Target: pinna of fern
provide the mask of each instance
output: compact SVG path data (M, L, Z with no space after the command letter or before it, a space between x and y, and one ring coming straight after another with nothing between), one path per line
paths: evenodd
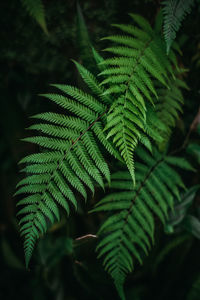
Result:
M194 0L165 0L167 1L162 1L163 8L162 9L164 17L164 22L163 26L164 36L166 43L166 50L167 54L169 54L170 48L174 40L175 40L177 31L180 29L182 21L183 21L187 14L191 12L191 9L195 2Z
M111 175L111 188L117 191L107 195L96 205L92 212L107 211L112 213L101 226L98 234L100 239L97 246L98 258L103 258L103 264L106 270L112 277L121 298L125 299L123 288L124 281L127 274L133 271L137 260L141 265L145 254L147 255L154 240L155 225L154 216L156 216L164 225L168 219L169 211L173 208L175 200L181 200L180 195L180 190L186 188L179 174L175 169L177 167L192 171L192 167L185 159L178 157L165 156L160 153L154 147L152 155L147 151L139 147L136 152L139 159L136 165L136 186L133 188L131 176L127 171L119 171Z
M165 52L165 48L164 41L158 31L158 25L154 31L146 19L138 15L130 14L131 17L138 26L120 24L122 25L114 24L114 26L123 32L123 34L111 36L104 38L114 43L114 45L105 49L105 51L110 52L116 56L104 60L99 64L104 66L104 70L99 74L105 77L101 84L107 86L104 95L108 95L112 94L114 99L113 103L107 115L107 123L105 129L107 132L107 138L111 138L116 146L119 150L129 170L134 183L135 181L134 163L133 154L143 133L147 134L146 129L146 121L147 103L154 103L154 98L158 97L154 81L159 82L164 86L169 87L170 77L174 76L173 64L178 69L175 54L173 48L170 52L168 58Z
M161 132L161 129L160 132L164 142L158 143L160 149L165 150L166 146L169 141L172 131L172 130L176 125L177 121L180 117L180 115L183 111L184 99L182 91L184 89L188 90L189 89L187 85L183 80L184 79L177 77L181 73L177 72L177 76L175 79L173 78L172 77L169 83L169 88L167 88L160 86L157 87L157 91L158 97L155 101L155 110L158 118L165 126L166 130Z
M40 235L45 233L49 224L53 224L57 220L59 220L59 206L63 207L65 211L69 214L70 208L70 202L76 209L77 201L73 191L75 190L86 199L88 188L94 194L95 183L104 188L103 177L110 181L110 172L107 164L100 150L99 144L102 144L109 153L117 157L120 157L118 153L113 146L107 139L103 131L105 124L105 114L107 110L107 106L110 102L110 97L103 94L104 90L98 83L95 77L87 70L82 66L75 62L80 74L92 92L94 96L84 92L75 87L67 85L53 85L63 94L45 94L43 96L61 107L71 114L70 116L49 112L36 115L32 118L40 120L40 123L30 126L29 129L37 132L36 136L23 139L24 141L34 143L40 146L44 151L36 154L32 154L22 159L20 163L26 165L22 171L28 175L18 183L16 195L23 194L29 194L16 204L24 207L19 210L18 214L21 218L19 223L21 235L24 237L24 245L26 265L28 265L36 241Z

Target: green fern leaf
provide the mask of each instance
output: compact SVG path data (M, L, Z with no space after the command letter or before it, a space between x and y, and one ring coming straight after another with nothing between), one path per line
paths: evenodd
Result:
M101 226L99 232L100 240L97 246L98 258L104 258L103 263L107 271L113 278L118 291L122 291L126 275L134 270L133 255L141 265L145 254L147 255L154 240L155 223L154 218L155 214L164 225L168 219L170 209L173 208L174 202L177 198L175 190L179 191L184 185L177 172L171 168L168 164L174 164L174 161L180 161L175 165L181 167L181 159L174 157L162 156L154 147L152 155L140 147L136 152L139 157L143 162L141 163L136 163L136 184L134 188L130 186L132 180L130 174L126 171L117 172L111 176L111 188L120 190L116 193L112 193L108 195L99 202L91 212L108 211L114 211ZM188 163L184 163L186 168L191 169ZM172 179L168 184L167 182L170 175ZM123 300L123 293L119 292Z
M184 98L183 97L182 90L183 88L188 90L189 88L188 87L183 80L176 77L176 79L171 79L169 83L169 89L167 89L162 87L158 87L157 90L158 97L155 101L155 108L156 114L158 118L161 122L165 124L165 130L160 131L160 126L158 126L160 134L162 137L162 141L158 142L159 148L160 150L164 150L170 138L172 131L172 130L176 125L177 120L180 118L180 115L183 111ZM177 72L177 76L179 75Z
M172 49L170 58L168 58L165 52L164 42L160 36L143 17L136 15L130 14L137 26L129 25L113 25L125 33L130 35L121 35L111 36L103 38L115 43L113 47L106 48L105 51L110 52L116 56L104 60L99 64L106 67L99 75L106 77L101 84L106 86L106 91L103 95L108 95L113 94L114 101L107 116L107 124L105 129L108 133L107 138L111 138L119 150L130 172L130 173L135 184L134 157L134 152L139 142L141 142L151 150L150 141L148 137L155 139L162 139L157 129L154 134L153 125L147 122L147 114L149 103L155 103L154 99L157 94L153 79L163 85L168 87L169 78L175 74L171 65L177 62L174 58L174 54ZM173 63L170 60L172 57Z
M103 177L110 183L110 172L107 164L101 153L99 145L102 144L108 151L112 155L119 157L119 155L114 147L106 138L106 136L102 129L105 125L105 115L108 109L106 104L112 100L107 96L102 96L104 89L90 72L80 65L76 63L84 80L85 80L92 91L91 95L69 85L53 85L64 94L44 94L45 97L61 107L74 114L74 116L70 116L48 112L37 115L33 117L40 120L40 123L32 125L27 129L37 131L36 136L23 139L24 141L34 143L41 147L44 151L40 153L29 155L19 162L26 165L22 171L28 175L19 182L16 195L30 194L18 202L23 206L19 212L19 216L26 214L20 221L21 227L21 234L25 239L24 245L26 261L26 266L29 263L36 240L43 234L44 234L50 225L60 218L59 207L62 207L69 215L72 204L77 210L77 197L75 197L74 190L87 199L87 186L94 193L96 183L104 188Z
M169 1L164 1L162 2L163 6L162 11L163 9L164 21L164 35L166 43L167 49L167 54L168 54L173 41L176 37L176 32L180 29L181 25L182 22L188 13L190 13L192 7L194 3L194 0L171 0Z
M47 28L45 18L44 8L43 4L41 0L21 0L21 1L23 5L26 9L30 15L31 16L32 16L41 27L43 30L47 35L49 34Z

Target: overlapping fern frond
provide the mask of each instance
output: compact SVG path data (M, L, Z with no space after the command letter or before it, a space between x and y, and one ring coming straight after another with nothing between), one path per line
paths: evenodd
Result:
M177 65L175 55L173 49L170 53L168 58L165 52L165 44L157 30L153 30L147 20L140 16L131 13L130 15L137 26L129 25L113 25L122 31L123 35L110 36L104 39L114 42L114 46L104 50L112 53L116 56L106 59L101 64L106 68L99 74L106 77L101 84L107 87L105 94L114 94L114 101L109 111L107 122L105 129L108 133L107 137L112 138L114 143L119 149L123 158L126 163L134 183L135 181L134 162L133 157L134 151L142 135L146 133L146 119L147 103L154 103L154 97L158 97L153 80L154 79L163 85L168 87L169 78L174 74L172 65Z
M107 196L98 203L93 211L116 211L105 222L101 227L99 233L101 238L97 248L100 257L104 257L104 266L113 278L120 295L123 300L123 284L126 274L132 271L135 263L132 256L142 264L144 254L147 254L154 239L155 215L165 224L168 217L168 211L173 208L174 200L180 199L179 190L185 186L173 166L192 170L191 166L183 159L165 156L152 147L152 141L162 145L170 134L182 105L182 95L179 88L185 87L183 82L179 79L175 79L177 64L174 49L178 50L177 45L166 56L165 49L165 43L160 34L162 20L158 19L154 30L143 17L132 14L132 19L138 25L113 25L122 31L123 35L109 36L107 40L114 42L114 46L105 50L117 56L105 60L93 49L94 57L100 69L100 78L104 78L102 82L98 82L95 76L82 66L75 62L79 72L91 93L82 91L74 86L54 84L60 93L42 95L67 111L63 114L49 112L36 115L34 119L41 120L29 128L37 132L36 136L23 139L36 144L43 149L40 153L30 155L21 160L26 177L19 182L16 194L29 194L17 203L22 207L19 212L20 217L21 234L25 239L24 246L27 266L31 257L36 240L45 233L49 226L60 218L60 205L69 214L71 204L77 208L77 194L86 200L89 189L94 194L96 184L104 188L104 177L110 184L110 171L101 150L106 148L108 153L125 162L129 171L121 171L112 175L111 188L119 191ZM138 161L134 166L133 156L136 149ZM146 147L137 149L139 143ZM136 182L134 187L136 167Z
M111 187L117 191L110 194L101 200L92 211L96 212L103 211L115 212L103 223L99 231L100 240L97 246L98 258L103 258L103 263L107 271L113 278L117 289L122 299L124 299L123 288L123 283L127 273L131 272L134 268L136 259L142 264L144 255L147 255L152 243L154 239L155 224L154 217L155 215L164 225L168 217L169 210L173 208L175 199L180 199L180 189L185 189L183 182L174 167L179 167L189 170L193 169L187 161L179 157L164 156L154 149L153 156L142 148L138 148L137 153L141 161L136 163L136 185L133 189L130 173L126 171L118 172L112 175Z
M103 189L104 185L103 178L105 177L109 183L110 179L110 174L108 166L100 150L99 146L101 143L110 154L117 156L118 154L103 132L103 128L105 124L105 115L110 98L107 96L101 96L104 90L99 85L94 76L82 66L77 63L75 63L82 77L95 96L83 92L75 87L67 85L53 85L64 94L48 94L42 95L66 110L66 115L48 112L37 115L33 117L42 121L38 124L32 125L29 129L37 131L37 136L25 138L24 141L34 143L42 147L45 151L35 154L30 155L21 160L21 163L26 164L23 170L28 176L21 180L18 185L18 189L15 195L24 194L31 194L18 202L18 205L23 205L23 208L19 211L19 215L26 215L20 219L21 230L21 235L25 237L24 248L25 248L26 264L29 262L36 239L47 230L49 223L53 223L59 219L59 206L61 205L69 215L70 208L69 203L71 203L76 209L77 203L73 190L77 190L86 200L88 187L94 194L94 183L99 184Z
M172 43L176 37L176 32L180 29L181 25L182 22L188 13L190 13L192 7L194 3L194 0L167 0L162 2L163 6L164 22L164 37L166 42L167 52L168 54Z
M160 133L164 140L160 143L158 143L160 148L164 150L168 142L172 132L172 129L176 126L176 122L183 111L184 99L182 92L182 89L189 89L185 82L181 79L177 77L175 78L177 79L171 78L171 79L169 83L169 88L159 87L157 89L158 98L155 101L155 110L157 115L159 119L165 126L166 130L161 132Z

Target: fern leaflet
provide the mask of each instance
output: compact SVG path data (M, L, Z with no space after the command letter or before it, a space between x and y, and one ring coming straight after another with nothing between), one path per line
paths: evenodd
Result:
M166 43L167 49L167 54L168 54L173 41L176 37L176 32L180 29L182 21L191 10L191 8L194 4L194 0L168 0L162 2L163 6L164 22L164 35Z
M110 194L101 200L91 212L106 211L113 211L115 212L104 222L99 231L100 240L97 246L98 258L104 257L103 263L107 271L113 278L117 289L122 299L124 299L123 286L126 274L130 272L134 269L134 262L132 256L142 264L143 256L148 254L148 252L151 247L151 242L154 242L154 235L155 227L154 214L164 225L168 217L168 211L173 208L175 199L180 199L180 194L179 189L186 189L178 173L174 170L173 166L181 167L190 170L194 170L187 161L177 157L164 156L154 149L153 156L142 148L138 148L137 153L142 162L136 162L136 186L133 188L130 174L126 171L121 171L112 175L111 188L119 190Z
M164 150L170 138L172 131L172 129L176 126L176 122L179 118L180 113L184 112L183 111L184 97L183 99L182 89L189 89L185 82L181 79L177 77L176 78L176 79L171 78L170 82L169 83L169 89L161 87L158 87L157 90L158 97L155 101L155 110L158 117L160 121L162 121L166 128L165 133L164 131L160 132L160 133L163 138L163 142L159 143L158 144L161 150Z

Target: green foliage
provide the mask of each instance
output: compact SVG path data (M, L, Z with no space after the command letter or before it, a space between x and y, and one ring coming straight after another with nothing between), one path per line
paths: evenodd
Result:
M181 25L182 22L188 13L190 13L192 7L194 3L194 0L167 0L162 2L163 6L164 22L164 35L166 43L167 51L168 54L172 43L176 37L176 32L180 29Z
M184 222L187 217L187 215L188 211L192 204L195 198L197 192L200 186L198 185L196 185L192 187L185 192L181 199L181 203L177 203L175 204L173 212L170 213L168 221L165 226L165 232L168 233L172 233L175 231L177 231L177 228L183 227Z
M149 90L156 95L150 75L154 76L159 81L165 84L164 77L168 78L164 67L173 74L171 66L167 60L162 65L162 60L158 63L155 55L161 53L157 49L163 45L162 40L155 44L152 40L154 33L147 21L136 14L131 16L143 28L149 31L149 35L134 27L123 25L115 25L129 31L139 39L128 38L134 45L141 44L138 50L133 49L134 57L129 58L134 62L127 68L126 63L119 66L118 71L123 74L125 68L128 75L112 75L112 68L106 68L101 74L111 75L100 84L92 74L82 66L75 62L79 72L83 79L97 99L90 95L72 86L60 85L53 85L70 98L57 94L48 94L44 96L76 116L76 117L60 115L52 113L42 113L33 117L46 122L33 125L29 128L42 134L26 138L23 141L35 143L49 152L34 154L23 159L21 163L29 163L23 170L30 175L20 181L16 195L28 193L32 194L20 201L17 205L27 205L18 212L27 215L20 220L21 228L21 233L25 238L25 246L26 264L28 265L36 239L47 230L48 226L47 218L50 223L54 223L56 219L59 220L58 203L69 213L70 209L66 197L77 209L77 202L72 187L76 189L86 200L86 193L83 183L94 193L94 181L104 188L103 175L109 182L110 176L108 167L100 151L97 141L101 142L104 147L112 154L119 158L118 153L107 139L111 136L115 135L114 141L119 147L133 180L135 175L132 154L139 140L151 151L151 143L145 134L149 134L155 140L159 139L159 135L155 134L156 130L152 130L153 124L160 121L154 117L151 107L148 111L146 116L147 105L145 105L144 95L152 102ZM107 113L112 100L110 94L116 87L116 80L125 86L125 96L121 96L113 102L107 117L107 123L105 128L105 114ZM118 58L103 60L100 64L112 64ZM107 130L112 128L106 139L105 135L102 131L103 127ZM101 86L105 84L111 84L110 88L106 90ZM126 41L128 37L122 37L122 42ZM123 48L123 51L130 48ZM126 58L121 59L126 62ZM117 51L121 48L116 47Z
M195 143L190 143L187 148L187 152L191 154L193 156L194 156L198 164L200 164L200 145Z
M27 129L36 132L35 136L28 137L22 140L34 144L39 148L39 152L27 156L20 161L24 166L25 177L18 183L16 195L24 196L19 202L20 232L24 239L25 260L28 267L36 241L54 224L60 221L61 208L69 215L72 205L76 210L81 200L93 197L97 190L98 199L104 191L108 194L94 206L93 212L108 212L109 216L99 229L99 239L97 247L98 257L102 258L105 269L112 277L121 299L125 299L123 285L127 274L137 269L138 261L141 265L155 242L156 222L162 222L166 232L173 232L173 227L179 224L186 216L188 205L194 198L196 189L188 190L183 198L181 192L186 189L181 175L194 170L182 152L183 157L179 157L179 152L175 149L176 156L166 154L176 122L183 111L183 89L189 90L182 78L182 72L176 56L180 51L178 44L174 43L166 55L165 42L162 36L162 13L157 14L154 29L147 20L140 15L130 14L133 25L116 24L112 25L123 33L116 35L111 35L103 39L105 43L114 43L103 50L115 56L103 59L90 44L90 40L82 12L78 5L77 22L77 29L81 59L87 63L87 69L75 61L78 72L83 81L81 85L84 89L64 84L52 84L60 92L41 95L59 107L58 113L50 112L36 114L33 118L40 121ZM43 261L48 266L54 266L67 253L72 254L72 239L62 237L53 245L41 241L38 248L43 253ZM199 221L189 216L184 224L195 235L199 235ZM180 238L172 242L158 257L157 265L167 253L181 243L185 238ZM100 73L96 76L88 70L88 66L92 61L89 53L94 53L92 58L96 63L91 70L99 69ZM53 250L45 251L46 245ZM199 151L195 143L195 151ZM83 266L82 262L74 262ZM193 232L194 227L198 229Z
M147 103L155 103L154 98L158 97L153 79L165 86L169 88L169 84L170 76L173 76L174 72L172 68L172 64L177 65L175 55L173 49L170 53L169 58L165 53L164 41L162 39L159 32L153 30L150 24L143 17L133 14L129 14L137 26L129 25L121 25L115 24L114 26L122 31L124 35L117 35L104 38L115 43L113 47L106 48L105 51L118 55L104 60L101 64L105 65L105 69L99 74L107 77L101 84L108 86L106 90L105 94L114 94L114 101L109 111L107 118L107 124L105 128L108 132L107 138L112 137L113 141L120 151L123 158L126 163L134 183L135 181L134 165L133 154L135 149L142 136L149 133L146 124L146 119Z
M96 98L72 86L64 85L53 85L70 98L59 94L48 94L42 95L66 110L74 114L74 116L66 116L66 114L58 114L49 112L36 115L33 117L42 121L42 123L32 125L29 129L39 132L36 136L23 139L24 141L34 143L42 147L45 151L25 157L20 163L26 164L25 168L21 171L27 172L28 176L21 180L18 185L16 195L25 194L31 194L17 203L24 206L17 215L27 214L20 219L21 230L21 235L25 237L24 248L25 248L26 264L28 265L36 239L42 234L46 232L49 223L52 224L60 218L59 215L58 205L61 205L68 214L70 210L69 202L77 209L77 201L72 188L81 194L86 201L87 195L86 187L94 193L94 186L95 182L104 188L103 177L110 181L110 172L107 164L103 157L97 141L103 145L112 155L119 155L107 140L104 133L102 132L105 121L106 104L111 100L108 96L101 96L103 92L103 88L98 83L94 76L82 66L77 63L75 63L83 79L87 84L96 96Z
M79 49L79 53L80 57L83 61L85 63L88 65L90 64L90 61L92 57L91 44L89 34L87 29L82 11L80 6L78 2L77 5L77 45Z
M44 7L42 1L43 0L21 0L22 4L26 9L28 13L29 13L31 17L33 17L36 21L41 27L46 34L48 34L48 32L45 18L45 14Z
M166 130L161 132L161 134L163 138L163 142L159 144L160 149L165 149L168 142L170 138L172 131L172 129L176 126L176 122L179 118L180 113L184 113L182 108L184 103L183 92L182 94L182 89L184 89L188 90L188 87L184 81L180 78L176 77L176 79L172 78L171 79L169 83L169 88L158 87L157 90L158 97L155 101L156 105L155 108L158 118L165 124Z
M99 202L93 210L94 212L103 211L117 211L108 218L99 230L100 240L97 247L98 257L104 257L103 263L106 270L110 273L114 280L117 289L122 299L125 299L123 293L123 284L127 273L132 272L135 264L133 260L132 256L142 264L144 255L148 253L152 243L154 243L154 234L155 228L154 216L155 214L164 225L169 216L169 209L173 209L174 203L177 198L180 202L180 189L186 189L178 173L174 170L173 166L178 166L190 170L192 169L188 162L178 157L163 156L158 152L154 150L153 156L139 147L137 153L142 162L136 164L136 185L133 190L129 173L125 171L118 172L112 175L111 188L120 190L118 192L109 194Z

